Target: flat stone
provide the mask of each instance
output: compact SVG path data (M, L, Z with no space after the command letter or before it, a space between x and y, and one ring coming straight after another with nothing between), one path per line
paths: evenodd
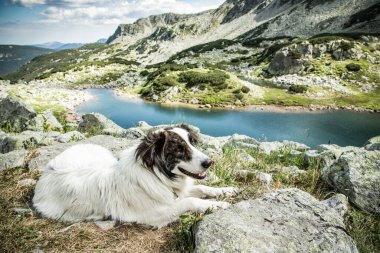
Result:
M284 189L269 193L258 198L240 202L224 210L218 210L211 214L205 216L203 220L199 222L194 231L195 241L195 253L202 253L209 252L242 253L305 252L335 252L358 253L355 243L345 230L344 219L335 209L319 201L309 194L298 189Z

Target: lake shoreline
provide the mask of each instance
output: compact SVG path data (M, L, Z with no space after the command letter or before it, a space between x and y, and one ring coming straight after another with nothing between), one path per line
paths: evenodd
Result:
M208 110L220 110L243 111L252 111L275 112L301 112L336 111L345 110L357 112L380 113L380 111L376 110L369 109L356 107L352 106L337 106L331 105L327 106L317 105L313 105L308 107L304 106L300 106L292 105L287 106L271 104L252 105L240 106L233 105L223 106L214 106L199 104L194 104L176 101L157 102L144 100L139 96L135 94L125 92L120 90L116 88L117 89L112 89L115 96L125 99L132 102L144 103L149 103L158 104L164 106L179 106L193 109Z

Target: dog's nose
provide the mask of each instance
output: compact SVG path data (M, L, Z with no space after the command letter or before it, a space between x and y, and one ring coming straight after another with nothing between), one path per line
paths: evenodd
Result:
M201 164L201 165L204 169L208 169L213 163L214 162L210 159L208 159L204 160Z

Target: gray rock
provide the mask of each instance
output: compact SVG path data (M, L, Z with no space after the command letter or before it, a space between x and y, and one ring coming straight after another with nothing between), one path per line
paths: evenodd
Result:
M0 153L5 153L10 152L14 150L35 148L39 146L47 145L51 145L55 143L55 139L42 132L25 131L19 134L9 134L0 136Z
M343 217L332 208L319 201L309 194L298 189L285 189L265 194L259 198L238 203L225 210L219 210L205 217L197 226L195 230L195 253L208 252L248 252L252 253L293 252L358 252L354 241L346 232Z
M282 142L276 141L272 142L261 142L258 147L259 150L269 155L273 152L279 152L290 151L288 152L297 151L305 151L311 149L306 145L301 143L290 141L284 141Z
M368 150L379 150L380 152L380 136L375 136L377 137L374 137L368 140L366 144L365 145L365 149Z
M124 134L125 130L103 115L98 113L92 113L90 114L86 114L82 116L82 121L79 123L78 130L83 133L89 133L92 135L96 135L100 134L116 136L120 137Z
M27 127L27 130L43 132L45 131L45 118L42 114L38 114L37 116L30 121Z
M88 143L100 145L110 150L114 155L118 156L121 151L136 144L140 141L136 140L131 140L123 138L118 138L111 136L104 135L100 135L96 136L74 143L61 143L51 146L41 147L35 151L36 156L29 161L27 165L30 170L37 170L42 171L49 161L56 156L62 152L66 149L74 145L79 144L84 144Z
M14 150L14 151L4 154L0 154L0 171L8 169L18 168L20 167L24 167L26 158L28 154L29 153L25 150Z
M28 178L29 179L23 179L19 181L18 182L17 184L22 187L28 186L32 186L36 184L36 180Z
M333 209L337 212L343 217L346 213L348 210L348 200L346 196L342 194L336 194L330 198L323 201L322 202L327 206Z
M137 125L139 127L146 127L150 128L153 126L150 126L147 122L143 121L139 121Z
M259 142L255 139L245 135L233 134L235 135L233 135L227 139L223 145L223 147L244 148L257 148L259 144Z
M283 167L282 166L281 171L287 173L294 175L296 175L301 174L306 172L305 170L301 170L296 166L291 166L287 167Z
M62 143L75 142L85 139L85 136L81 133L77 131L73 131L62 134L57 137L57 141Z
M112 220L109 220L105 221L97 221L93 223L102 230L105 231L107 231L113 228L114 228L114 227L116 223L116 221Z
M333 144L322 144L317 146L317 150L320 152L335 150L340 148L340 146Z
M145 132L139 128L128 128L130 129L126 129L121 137L129 139L138 139L144 136L145 136Z
M304 161L306 165L310 164L314 162L315 162L320 159L320 153L316 150L309 150L304 152Z
M277 53L276 54L268 66L268 72L272 75L278 76L280 75L293 74L297 74L302 72L304 68L304 67L301 61L297 59L295 59L287 55L286 52L281 51Z
M349 198L350 202L354 203L356 206L366 211L376 213L380 213L380 151L369 151L359 148L352 147L350 148L346 148L337 158L332 164L325 166L322 171L322 177L326 182Z
M20 99L13 95L9 95L5 98L0 100L0 128L6 129L6 131L15 132L20 132L27 129L32 119L36 117L36 114L32 108L23 103Z
M266 184L266 186L269 190L270 185L272 181L272 175L268 173L260 172L259 171L256 175L256 179L261 182Z
M58 121L54 115L51 110L46 110L43 115L44 115L45 119L45 128L49 130L49 131L54 130L56 130L61 131L63 128L62 124Z

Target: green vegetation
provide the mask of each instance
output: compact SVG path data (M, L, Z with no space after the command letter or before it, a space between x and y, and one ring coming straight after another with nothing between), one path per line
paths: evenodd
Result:
M54 50L42 48L31 46L9 45L0 45L0 51L3 55L7 55L7 57L2 57L0 63L0 74L2 75L10 73L16 71L20 67L35 57L53 52Z
M215 41L203 44L198 45L184 50L172 56L169 61L186 57L187 56L191 55L191 53L196 54L204 53L210 51L214 49L223 49L236 43L237 42L235 42L231 40L221 39Z
M6 75L5 78L11 80L15 81L20 79L28 81L38 78L42 78L45 74L45 78L54 73L60 72L64 72L77 67L93 65L105 66L107 64L105 62L93 61L89 58L93 55L100 52L109 46L104 44L98 43L93 44L87 44L81 47L76 49L72 49L64 50L48 54L38 56L32 59L29 63L24 65L17 71L13 73Z
M205 73L195 71L191 71L183 72L179 74L179 81L182 82L186 83L186 87L188 87L188 88L200 85L205 85L210 86L217 90L225 89L229 85L227 85L226 81L229 77L230 76L226 73L222 71L218 70L212 70L214 71L209 71Z
M307 87L306 86L296 85L291 85L288 89L289 92L294 93L305 93L307 91Z
M354 72L359 71L361 70L361 66L358 64L352 63L350 63L346 65L346 69L350 71L356 71Z
M250 88L246 86L243 86L241 89L242 92L245 93L249 93L250 92Z

